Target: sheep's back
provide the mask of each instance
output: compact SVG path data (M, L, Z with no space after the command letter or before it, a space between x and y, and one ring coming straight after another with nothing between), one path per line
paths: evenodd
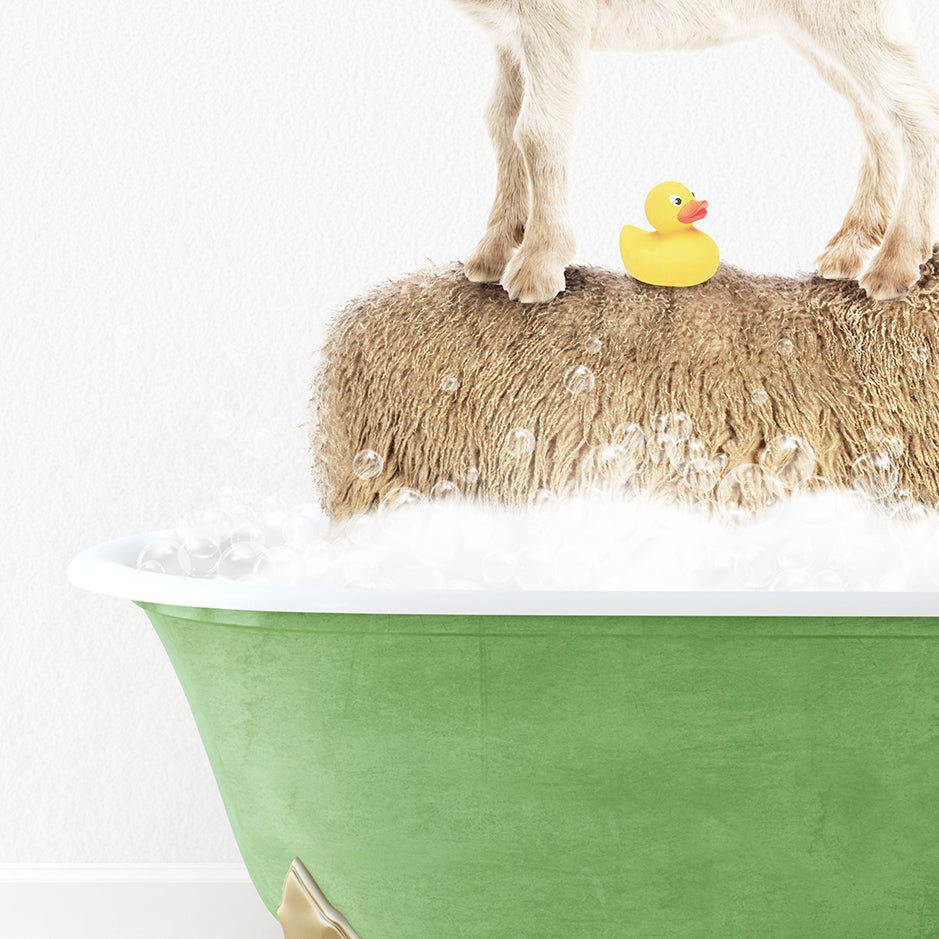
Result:
M594 446L614 441L614 428L632 420L648 434L655 415L684 410L711 453L726 453L729 466L756 461L767 441L780 434L796 434L809 442L817 457L816 473L847 485L852 461L875 446L866 437L871 426L902 439L907 449L898 462L901 485L929 504L939 499L939 451L937 447L939 258L936 254L907 300L894 303L870 303L854 282L755 276L725 264L708 283L691 288L658 288L637 283L623 275L591 267L569 267L565 291L549 304L525 305L510 301L500 286L467 282L460 265L422 271L384 284L346 306L331 323L314 382L312 405L313 467L325 511L336 518L367 509L397 486L428 492L438 480L453 480L467 496L518 504L540 488L562 493L577 488L584 459ZM356 454L369 448L384 458L383 473L371 480L358 479L351 465ZM531 431L536 441L531 455L514 457L505 444L506 435L517 427ZM564 383L569 368L587 366L596 380L590 392L572 395ZM647 465L638 482L648 489L676 483L678 475ZM466 482L465 468L477 469L478 482ZM441 387L447 377L458 379L455 392ZM599 352L587 351L589 339L601 339ZM925 345L931 357L920 362L916 350Z

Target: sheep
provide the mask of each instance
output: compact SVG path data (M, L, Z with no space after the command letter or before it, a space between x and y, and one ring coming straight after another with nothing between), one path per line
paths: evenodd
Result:
M870 300L856 284L813 276L756 276L724 263L708 283L686 288L651 287L614 272L586 266L568 267L565 291L547 305L529 306L513 303L499 286L469 281L458 263L390 280L348 304L330 323L313 383L311 434L314 475L324 511L335 520L372 508L394 488L409 487L427 495L439 480L452 481L467 498L520 506L541 489L560 494L578 491L591 449L615 441L617 426L634 421L649 435L656 415L683 410L712 457L726 463L726 470L757 460L767 442L781 433L799 436L811 445L817 460L816 472L837 485L850 485L850 466L863 453L878 449L871 427L902 440L898 485L929 505L939 499L939 245L906 298L888 306ZM681 490L674 468L647 464L624 489ZM366 480L353 473L353 458L362 450L374 450L384 459L381 474ZM568 391L564 376L577 365L587 367L595 379L591 390ZM533 452L512 456L506 434L521 427L534 435Z

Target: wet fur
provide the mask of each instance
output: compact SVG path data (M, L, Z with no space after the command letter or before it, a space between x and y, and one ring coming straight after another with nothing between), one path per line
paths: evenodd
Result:
M873 448L864 435L872 425L904 440L899 485L931 505L939 495L939 246L905 300L889 306L870 301L855 284L812 278L760 277L723 264L711 281L692 288L653 288L608 270L568 267L566 292L546 306L522 306L510 301L501 287L468 282L460 265L419 272L381 285L340 312L330 326L314 382L311 405L313 468L324 510L334 519L371 508L392 489L403 485L427 493L440 478L455 481L466 495L501 503L523 503L539 487L562 493L578 487L582 460L592 446L612 441L614 427L629 420L642 424L647 434L653 415L682 409L693 419L696 435L735 464L756 461L767 440L781 433L797 434L809 441L817 456L816 472L847 485L852 461ZM596 386L589 395L571 396L562 383L567 368L585 363L595 372ZM384 472L367 482L352 474L352 458L362 449L374 449L385 459ZM535 453L521 460L510 457L503 443L508 430L521 427L534 432ZM478 484L464 484L461 474L466 465L479 469ZM788 358L775 351L779 338L789 338L795 348ZM441 391L441 380L451 374L460 380L456 393ZM676 482L666 474L642 481L650 489ZM602 352L591 355L584 351L590 337L602 338ZM769 400L760 406L750 400L753 389L764 388ZM927 363L918 362L912 353L923 344L931 351Z

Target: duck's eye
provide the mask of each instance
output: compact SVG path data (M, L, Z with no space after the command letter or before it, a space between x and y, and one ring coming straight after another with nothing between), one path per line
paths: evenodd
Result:
M670 203L676 206L680 206L682 204L682 200L679 196L675 195L670 195L669 198Z

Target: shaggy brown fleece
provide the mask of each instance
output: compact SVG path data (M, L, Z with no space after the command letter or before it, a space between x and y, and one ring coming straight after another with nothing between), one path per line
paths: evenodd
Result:
M864 436L873 425L903 440L899 485L930 505L939 498L939 245L918 283L903 302L870 302L854 282L755 276L725 264L707 283L692 288L658 288L640 284L619 273L588 267L568 268L565 291L550 303L531 306L510 302L501 286L469 283L459 265L420 272L381 285L340 312L330 326L312 391L312 465L324 510L335 519L370 508L394 487L411 487L426 494L439 479L450 479L478 499L518 504L541 487L561 494L578 487L583 459L593 446L612 441L614 427L629 420L641 424L648 436L653 416L681 409L693 419L695 435L734 464L757 461L768 439L790 433L808 440L817 455L816 472L839 484L848 485L850 466L859 455L876 448ZM565 372L580 363L592 369L597 382L589 394L572 395L564 386ZM384 470L376 479L362 480L352 472L353 457L368 448L384 458ZM506 451L506 433L524 427L535 435L534 453L519 460ZM445 376L456 376L460 386L451 394L440 387ZM598 354L584 351L591 336L603 340ZM465 466L479 470L476 484L463 481ZM759 405L750 398L755 389L764 389L769 400ZM660 473L641 482L648 488L668 480ZM780 338L792 341L788 357L776 350ZM916 358L921 345L930 351L926 362Z

